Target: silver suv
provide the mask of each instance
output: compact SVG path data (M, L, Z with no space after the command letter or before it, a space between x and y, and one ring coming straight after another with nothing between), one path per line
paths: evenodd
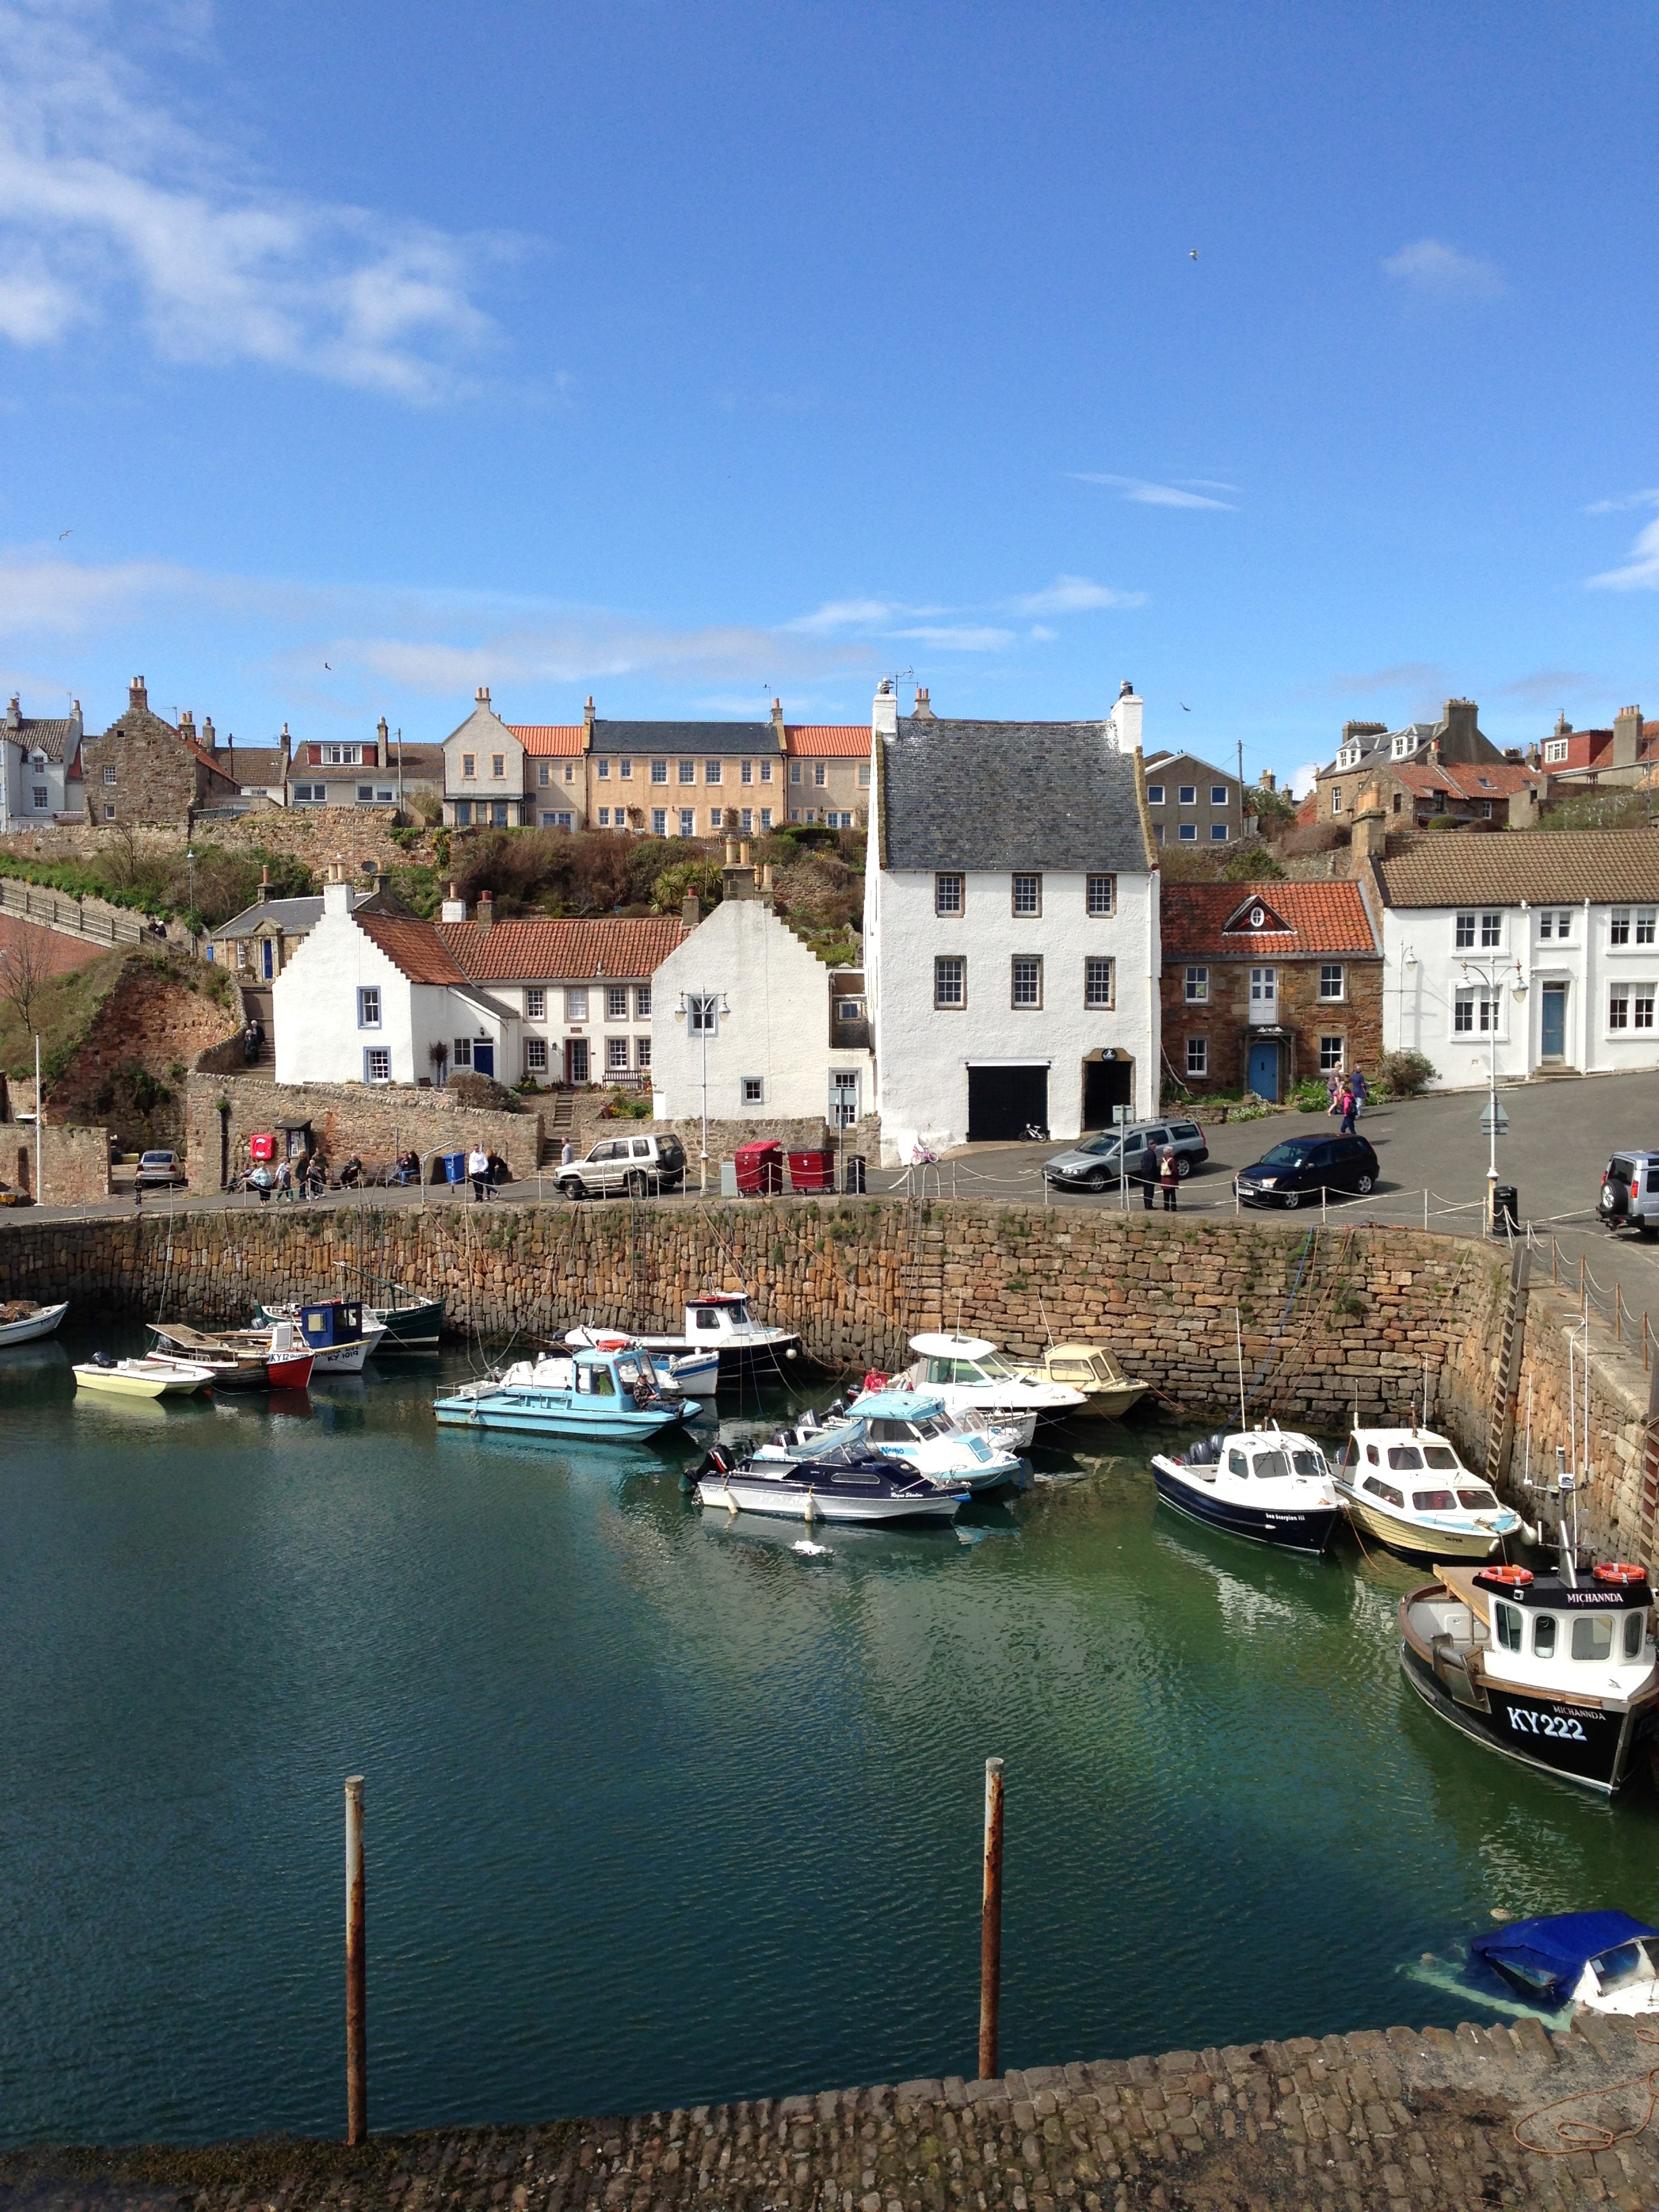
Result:
M1646 1237L1659 1229L1659 1150L1630 1149L1612 1157L1602 1176L1597 1210L1603 1224L1613 1231L1628 1224Z
M1195 1166L1209 1158L1201 1127L1192 1121L1180 1120L1145 1122L1093 1134L1045 1164L1046 1179L1059 1187L1097 1190L1118 1181L1123 1171L1136 1180L1156 1171L1155 1158L1168 1144L1175 1148L1178 1176L1184 1180Z
M671 1134L663 1136L630 1135L600 1139L585 1158L560 1169L556 1178L558 1188L570 1199L622 1193L641 1197L655 1191L679 1189L684 1179L686 1158L679 1138Z

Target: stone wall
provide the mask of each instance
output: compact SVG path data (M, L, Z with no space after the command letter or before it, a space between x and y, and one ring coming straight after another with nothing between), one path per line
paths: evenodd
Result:
M103 1127L55 1126L48 1121L40 1143L45 1170L45 1203L49 1206L82 1205L110 1197L112 1187L110 1168L112 1132ZM10 1124L0 1130L0 1188L27 1191L39 1200L40 1188L36 1173L34 1133L32 1124Z
M1237 1092L1247 1086L1249 1030L1249 963L1194 955L1194 960L1167 957L1162 979L1163 1042L1166 1079L1176 1078L1197 1097L1218 1091ZM1285 1089L1320 1073L1320 1040L1329 1035L1344 1038L1346 1069L1374 1070L1382 1049L1382 961L1341 955L1346 995L1341 1002L1322 1002L1318 998L1321 961L1278 961L1278 1024L1292 1033L1282 1068ZM1201 1004L1188 1003L1185 997L1185 971L1188 963L1207 967L1209 998ZM1187 1046L1190 1036L1206 1040L1209 1074L1202 1078L1188 1074ZM1248 886L1240 886L1241 900L1248 896Z
M73 1054L52 1086L46 1101L48 1121L113 1122L126 1150L157 1146L187 1149L185 1098L187 1072L198 1053L224 1039L241 1021L239 997L221 972L208 965L136 952L129 957Z
M414 1149L427 1161L437 1152L469 1148L477 1141L505 1159L515 1178L537 1173L543 1130L542 1115L489 1112L464 1108L446 1092L401 1085L277 1085L266 1073L191 1073L185 1084L185 1115L190 1157L201 1164L197 1180L200 1188L219 1188L222 1124L227 1126L223 1151L231 1174L243 1173L250 1164L246 1139L256 1132L276 1131L283 1121L308 1117L323 1150L336 1165L355 1154L367 1164L391 1160L400 1149ZM218 1111L221 1100L231 1102L228 1118Z
M1557 1446L1567 1448L1567 1465L1579 1478L1577 1499L1579 1538L1603 1556L1655 1558L1659 1488L1659 1461L1649 1425L1658 1412L1653 1366L1659 1347L1651 1347L1649 1370L1644 1372L1640 1340L1616 1342L1600 1322L1591 1322L1587 1341L1577 1300L1569 1289L1544 1283L1529 1288L1510 1467L1510 1496L1528 1521L1555 1522L1559 1505L1544 1493L1555 1482ZM1587 1384L1589 1446L1585 1451Z

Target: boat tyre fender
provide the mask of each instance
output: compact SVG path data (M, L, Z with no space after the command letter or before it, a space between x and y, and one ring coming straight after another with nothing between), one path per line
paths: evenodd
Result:
M1603 1562L1595 1565L1593 1571L1594 1579L1600 1583L1618 1587L1631 1587L1647 1581L1646 1569L1638 1565L1623 1562Z

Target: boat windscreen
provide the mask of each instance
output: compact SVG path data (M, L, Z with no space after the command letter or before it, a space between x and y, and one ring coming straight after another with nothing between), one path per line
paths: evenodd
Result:
M1291 1455L1292 1468L1297 1475L1316 1479L1324 1475L1328 1471L1322 1455L1315 1449L1295 1449Z
M1291 1472L1290 1459L1284 1450L1257 1451L1253 1459L1253 1472L1257 1479L1278 1479L1288 1477Z
M1392 1446L1388 1449L1387 1462L1391 1469L1398 1471L1416 1471L1423 1467L1422 1453L1416 1446Z
M1453 1513L1458 1510L1458 1502L1455 1493L1448 1490L1413 1491L1413 1510L1419 1512Z
M1491 1510L1498 1508L1498 1500L1491 1491L1480 1485L1468 1488L1460 1488L1456 1493L1459 1504L1466 1510L1474 1511Z
M1449 1472L1460 1469L1460 1463L1455 1452L1444 1445L1429 1444L1423 1448L1425 1465L1431 1470Z
M1653 1946L1635 1940L1602 1954L1593 1962L1603 1996L1638 1982L1654 1979L1655 1971L1650 1954Z
M1017 1371L1000 1354L993 1352L981 1357L976 1364L979 1379L999 1381L1016 1378ZM962 1371L965 1379L969 1364L963 1362Z

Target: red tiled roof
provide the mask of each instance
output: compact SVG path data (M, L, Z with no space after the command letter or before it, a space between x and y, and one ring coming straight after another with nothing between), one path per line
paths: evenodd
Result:
M533 757L580 755L584 750L586 724L567 726L550 725L505 725L523 745L526 753Z
M688 933L678 916L624 919L507 921L484 929L475 921L435 925L445 945L471 981L585 981L601 976L616 981L647 978Z
M353 916L356 925L408 980L419 984L465 985L471 980L447 948L436 925L424 921L375 915L358 909Z
M1352 881L1319 882L1270 881L1256 884L1164 883L1161 893L1162 946L1166 957L1186 957L1194 955L1249 957L1254 948L1270 946L1276 959L1337 952L1375 956L1378 950L1358 885ZM1249 917L1254 906L1263 908L1265 927L1252 928Z
M1452 765L1419 762L1395 764L1390 771L1413 791L1423 795L1442 789L1453 797L1473 800L1505 797L1537 783L1539 772L1522 764L1502 762Z
M785 750L788 755L824 757L870 757L873 734L869 725L785 725Z

